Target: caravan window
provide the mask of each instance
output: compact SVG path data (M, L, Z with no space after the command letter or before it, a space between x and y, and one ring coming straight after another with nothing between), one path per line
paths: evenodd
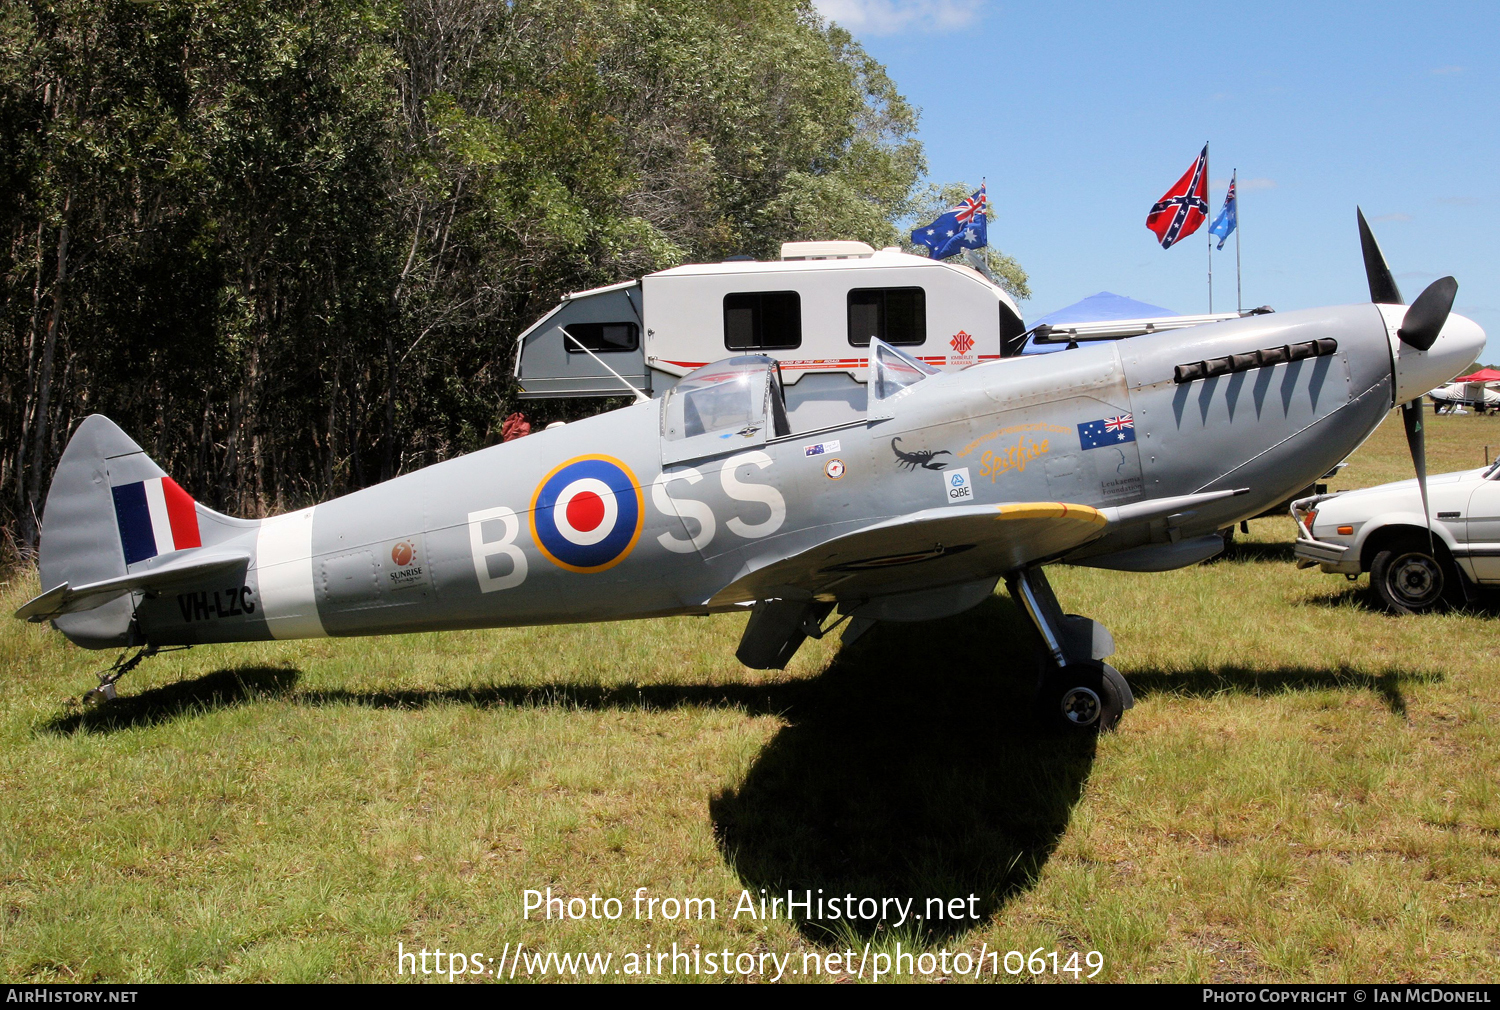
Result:
M565 332L577 340L563 340L569 353L583 353L578 343L592 352L633 351L639 349L639 326L633 322L613 322L603 323L594 322L590 323L571 323L564 327Z
M925 290L919 287L855 289L848 293L848 342L854 346L868 346L872 337L880 339L889 344L913 346L925 343L926 331Z
M724 300L724 328L726 349L737 351L750 351L796 349L802 343L800 305L800 296L796 291L729 293Z

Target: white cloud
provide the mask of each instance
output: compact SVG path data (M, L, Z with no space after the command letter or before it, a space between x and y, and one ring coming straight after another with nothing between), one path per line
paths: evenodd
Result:
M823 17L838 24L852 32L873 35L890 35L905 31L916 31L926 33L946 33L966 28L976 23L982 15L981 0L814 0L814 6Z

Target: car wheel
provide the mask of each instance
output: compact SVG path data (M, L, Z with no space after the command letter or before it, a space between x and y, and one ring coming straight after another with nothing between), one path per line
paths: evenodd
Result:
M1037 698L1038 714L1044 726L1052 730L1070 733L1108 732L1117 727L1126 705L1118 688L1104 672L1102 664L1096 661L1070 663L1065 668L1051 670L1043 681Z
M1456 585L1457 574L1443 557L1434 555L1433 547L1425 537L1407 537L1376 553L1371 565L1371 583L1383 605L1394 614L1420 614L1434 610L1442 604L1448 590Z

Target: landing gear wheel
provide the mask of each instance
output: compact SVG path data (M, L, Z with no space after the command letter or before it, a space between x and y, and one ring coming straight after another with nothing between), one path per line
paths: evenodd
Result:
M1038 712L1044 727L1068 733L1112 731L1118 724L1125 707L1125 701L1112 677L1105 675L1106 664L1096 661L1070 663L1064 668L1053 668L1043 680L1037 698Z
M117 694L113 682L109 682L85 692L82 698L82 703L85 708L97 708L116 698Z
M1445 558L1434 556L1432 545L1423 537L1407 537L1378 552L1371 563L1371 584L1383 605L1394 614L1419 614L1432 611L1442 605L1448 592L1457 587L1457 575Z

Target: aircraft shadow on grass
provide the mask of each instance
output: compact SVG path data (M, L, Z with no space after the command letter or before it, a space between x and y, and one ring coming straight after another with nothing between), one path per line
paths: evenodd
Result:
M1407 705L1401 686L1408 683L1436 683L1443 679L1441 674L1386 670L1378 673L1349 668L1286 667L1263 669L1233 666L1179 671L1133 670L1128 678L1137 701L1158 694L1205 699L1224 694L1246 694L1254 696L1268 696L1298 691L1341 690L1367 690L1378 696L1394 715L1405 716Z
M1036 635L1007 602L997 597L961 616L927 624L881 625L835 659L786 714L788 724L767 744L740 785L711 799L710 813L726 858L752 892L841 895L913 898L918 912L929 898L978 896L981 922L999 913L1009 899L1031 888L1060 841L1091 773L1095 754L1094 737L1038 733L1032 698L1038 661ZM1442 679L1434 675L1310 668L1253 669L1221 666L1181 672L1133 671L1129 679L1138 700L1156 693L1205 698L1227 693L1261 696L1294 691L1370 690L1396 714L1405 714L1401 683ZM817 923L799 922L802 932L817 943L875 933L874 922L832 931ZM978 925L972 920L926 920L916 924L929 940L943 940Z
M923 914L927 898L977 898L981 923L997 914L1010 898L1031 888L1065 832L1093 768L1094 738L1037 733L1030 698L1037 668L1036 635L1005 599L994 597L964 615L923 624L882 624L838 654L825 670L811 678L763 684L606 686L562 683L435 690L297 691L297 670L259 667L219 671L191 681L123 697L104 709L58 717L49 730L103 732L150 725L276 695L289 695L301 704L413 709L444 704L655 710L689 707L733 707L755 715L774 714L787 722L757 755L743 782L708 799L708 813L724 857L753 895L799 894L914 899L913 914ZM1196 697L1329 689L1374 691L1395 712L1405 711L1399 685L1413 676L1315 668L1253 669L1229 667L1188 671L1134 671L1130 678L1138 700L1160 693ZM813 920L798 922L808 939L822 942L875 935L877 923L864 921L831 930ZM979 924L964 918L906 924L902 931L941 941Z
M722 852L751 893L837 896L913 899L912 914L924 915L928 899L977 898L981 923L996 914L1009 897L1031 887L1065 831L1093 767L1094 738L1036 733L1031 698L1037 671L1035 633L1005 600L993 598L962 616L924 624L882 624L838 655L785 717L788 722L760 752L742 783L709 799L709 811ZM876 933L875 922L827 923L803 919L798 926L810 940L825 942ZM900 928L935 940L978 926L974 919L926 919Z
M162 724L182 717L235 706L266 697L285 695L294 688L301 672L288 667L251 666L216 671L196 678L142 691L138 694L122 693L120 697L102 707L77 710L55 717L41 727L44 732L63 734L78 732L103 733Z

